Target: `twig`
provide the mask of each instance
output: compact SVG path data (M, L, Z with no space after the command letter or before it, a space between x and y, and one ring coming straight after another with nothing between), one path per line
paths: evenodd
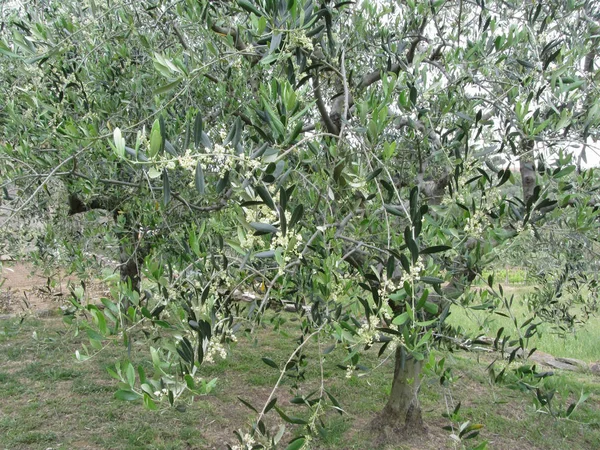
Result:
M308 336L293 352L288 359L286 363L280 371L280 375L264 406L259 414L256 424L260 423L265 413L265 410L271 401L283 378L286 372L286 368L291 361L299 352L310 340L311 338L320 333L323 328L326 324L323 324L315 331Z

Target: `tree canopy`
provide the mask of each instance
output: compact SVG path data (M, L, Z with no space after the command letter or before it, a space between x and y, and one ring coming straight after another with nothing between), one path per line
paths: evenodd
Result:
M530 323L516 324L516 345L524 350L539 321L550 321L567 328L574 325L573 305L592 313L598 278L590 267L598 247L598 172L593 166L600 116L598 61L600 9L595 1L445 0L389 2L306 0L61 1L7 2L0 8L0 159L7 243L18 246L35 239L37 258L58 262L87 277L99 261L114 259L120 272L102 308L84 301L84 288L74 288L69 320L79 321L91 342L77 357L84 359L114 341L148 340L155 373L148 377L122 362L110 373L121 382L117 397L126 400L142 399L152 409L162 400L174 406L186 390L201 394L211 387L195 381L205 365L227 355L227 345L265 319L266 312L284 307L300 315L300 343L285 365L264 358L266 364L302 379L303 344L318 335L347 350L346 375L370 370L360 364L361 351L394 354L395 371L390 398L376 424L406 423L408 429L419 430L418 380L424 365L441 369L430 356L433 347L464 345L466 336L445 322L454 307L494 311L511 305L497 280L482 273L513 253L542 279ZM324 389L306 404L313 412L310 422L293 420L269 398L252 425L253 439L265 447L278 441L264 425L265 415L274 407L285 420L306 426L294 449L306 444L327 405L339 409L339 402ZM495 345L515 340L498 335ZM565 288L577 294L561 297ZM470 289L475 280L484 287Z

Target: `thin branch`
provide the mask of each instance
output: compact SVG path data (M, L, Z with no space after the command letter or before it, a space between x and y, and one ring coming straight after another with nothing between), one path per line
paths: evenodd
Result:
M4 226L34 198L38 193L46 184L59 170L63 166L72 160L77 157L90 147L89 145L79 150L79 151L74 154L70 156L58 164L39 185L34 191L19 207L15 208L14 212L6 218L6 220L0 225Z
M319 334L325 325L325 323L307 337L293 352L288 359L286 363L280 371L280 375L276 383L263 407L260 413L256 422L258 424L262 419L265 413L266 408L270 403L282 380L286 372L286 368L292 360L299 352L315 335Z
M136 188L140 187L140 183L133 183L119 180L111 179L97 179L96 181L100 182L104 184L123 186L130 187L136 187ZM94 181L94 179L83 174L79 172L69 172L68 175L72 175L76 177L85 179L90 181Z
M224 208L227 204L233 193L233 189L229 188L217 203L211 205L205 206L198 205L190 203L182 197L177 193L171 193L172 197L179 201L190 209L199 212L209 212L218 211Z

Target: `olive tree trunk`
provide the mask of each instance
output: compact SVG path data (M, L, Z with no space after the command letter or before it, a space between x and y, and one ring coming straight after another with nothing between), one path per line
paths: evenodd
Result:
M391 392L387 403L379 417L375 421L374 426L378 428L383 427L391 427L395 429L400 427L404 427L404 431L414 434L424 431L424 426L418 397L421 381L421 375L423 366L423 362L416 359L406 351L405 347L399 347L395 353L395 361L394 374Z

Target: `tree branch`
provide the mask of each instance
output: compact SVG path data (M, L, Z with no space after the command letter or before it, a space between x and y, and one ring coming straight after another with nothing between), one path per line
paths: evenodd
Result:
M319 82L318 71L316 71L313 80L313 88L317 104L317 107L328 132L332 134L339 135L339 130L332 121L330 116L324 103L321 91Z
M363 76L361 80L357 86L357 89L361 90L366 88L375 83L381 80L382 70L377 70L367 74ZM397 74L402 70L406 70L408 66L404 63L399 63L397 64L393 64L390 69L387 73L391 72Z
M227 204L233 193L233 189L229 188L217 203L211 205L205 206L198 205L190 203L182 197L177 193L171 193L172 197L179 201L190 209L199 212L209 212L218 211L224 208Z
M248 48L246 44L241 38L238 31L232 27L223 27L216 24L213 24L211 28L215 33L225 36L233 36L234 46L238 51L242 52L246 52ZM253 64L255 64L259 61L259 57L256 55L248 53L244 53L244 57Z

